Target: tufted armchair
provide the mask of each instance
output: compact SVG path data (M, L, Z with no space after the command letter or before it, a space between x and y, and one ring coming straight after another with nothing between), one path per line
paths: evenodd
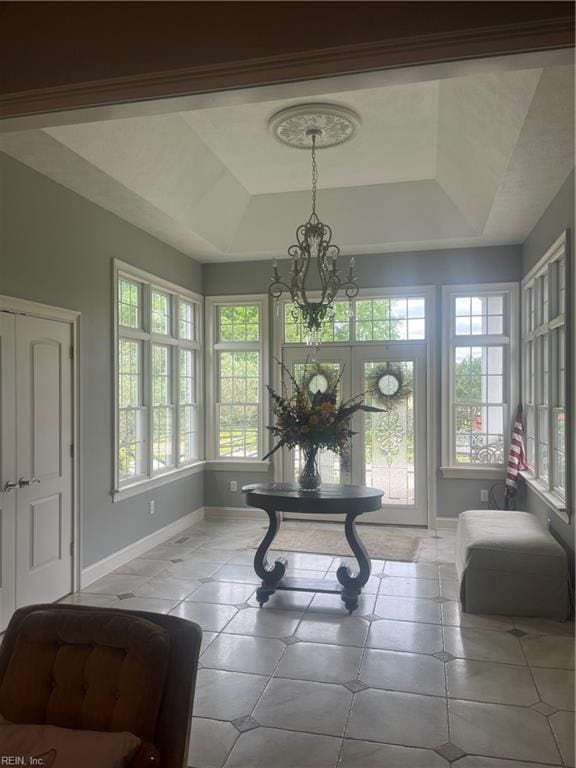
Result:
M66 604L28 606L18 610L11 619L0 650L0 715L14 723L46 724L72 729L113 732L128 731L141 739L144 744L129 765L133 768L158 765L158 752L161 768L183 768L187 763L189 733L202 630L195 624L175 616Z

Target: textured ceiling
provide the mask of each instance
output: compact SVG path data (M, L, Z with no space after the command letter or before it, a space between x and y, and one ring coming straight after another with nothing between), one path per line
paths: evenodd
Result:
M557 66L548 68L490 72L405 84L388 85L325 95L321 100L349 107L359 113L362 124L357 137L350 143L319 152L320 186L318 209L320 217L333 226L335 240L346 254L412 249L522 242L573 167L574 103L572 66ZM201 261L281 257L293 239L296 226L308 217L310 208L310 155L280 144L267 132L269 116L298 100L285 99L153 116L70 125L3 135L0 149Z

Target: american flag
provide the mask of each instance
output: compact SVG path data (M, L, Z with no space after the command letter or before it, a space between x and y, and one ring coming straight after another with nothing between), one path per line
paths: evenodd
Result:
M508 459L505 484L506 485L505 500L505 506L508 510L511 499L515 496L517 489L517 481L519 472L528 468L525 459L524 445L523 440L524 430L522 412L522 406L519 405L517 411L512 431L512 436Z

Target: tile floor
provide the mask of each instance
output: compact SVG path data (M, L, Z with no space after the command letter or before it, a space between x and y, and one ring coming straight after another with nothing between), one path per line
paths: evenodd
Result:
M257 580L251 566L254 552L246 546L261 532L262 522L205 520L65 601L171 613L199 622L204 632L193 719L189 765L195 768L456 768L542 768L546 766L574 766L574 625L538 620L461 614L458 604L453 531L412 532L425 538L417 563L373 561L372 576L356 613L349 617L337 595L279 593L261 610L253 598ZM289 572L315 578L332 577L340 559L322 555L288 553Z

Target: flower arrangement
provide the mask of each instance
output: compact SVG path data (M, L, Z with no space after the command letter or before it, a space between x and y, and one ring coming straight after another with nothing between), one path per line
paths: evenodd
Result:
M346 401L338 401L337 390L342 374L327 382L324 391L311 392L310 388L300 385L284 364L279 363L291 381L293 390L291 396L284 392L281 396L268 386L272 401L272 408L277 424L266 427L279 441L266 455L264 459L268 458L285 445L289 450L299 446L305 453L305 465L300 477L300 486L305 490L315 490L320 482L316 465L316 454L319 449L326 449L340 456L346 456L349 441L352 435L351 420L354 414L359 411L379 412L383 409L365 405L363 393ZM309 382L314 378L306 374L302 377L304 382Z

